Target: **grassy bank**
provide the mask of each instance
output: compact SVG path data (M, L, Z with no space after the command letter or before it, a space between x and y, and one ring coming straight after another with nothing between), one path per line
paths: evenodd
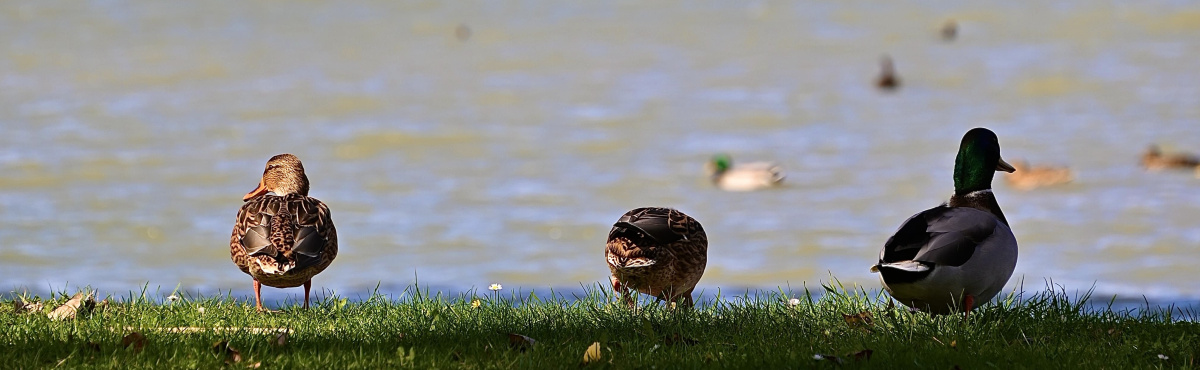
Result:
M551 299L490 292L449 297L411 289L400 299L375 296L357 303L333 296L317 301L312 309L289 308L278 314L257 314L252 305L226 297L154 302L134 296L113 298L74 319L54 321L46 315L67 297L48 299L39 312L18 314L12 301L0 304L0 362L7 368L321 368L370 368L393 367L436 368L561 368L582 365L586 350L597 342L599 358L586 366L629 368L763 367L772 368L817 367L1034 368L1159 368L1196 367L1200 348L1200 327L1195 313L1167 308L1133 312L1089 309L1082 300L1050 291L986 305L966 318L955 316L935 317L889 305L885 298L859 291L830 288L818 298L804 293L764 292L749 296L724 297L694 310L673 310L660 305L646 305L636 311L611 303L615 299L597 288L585 297Z

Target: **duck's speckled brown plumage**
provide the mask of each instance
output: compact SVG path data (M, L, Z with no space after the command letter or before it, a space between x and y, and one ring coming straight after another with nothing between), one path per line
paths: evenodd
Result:
M243 271L254 279L256 305L261 311L260 284L280 288L305 286L304 308L308 306L308 296L312 278L330 265L338 251L336 231L328 207L320 201L308 196L309 184L302 165L298 158L290 154L280 154L269 160L258 188L244 197L245 202L238 213L230 240L231 260Z
M1141 159L1141 164L1145 169L1154 171L1168 169L1191 169L1200 167L1200 158L1192 154L1186 153L1178 153L1166 154L1161 151L1157 145L1151 145L1143 155Z
M611 281L616 291L625 295L626 304L632 304L632 290L670 301L683 298L685 306L692 306L692 291L702 276L706 266L708 241L702 226L693 218L677 210L666 208L649 207L635 209L624 214L609 233L605 251L606 259L611 272Z
M265 285L278 288L298 287L328 267L338 252L336 232L327 206L317 199L298 194L279 196L265 194L249 199L239 211L231 238L230 247L232 260L241 270ZM265 231L269 245L254 245L247 233L260 233ZM293 248L301 246L318 248L301 248L303 253L297 253Z

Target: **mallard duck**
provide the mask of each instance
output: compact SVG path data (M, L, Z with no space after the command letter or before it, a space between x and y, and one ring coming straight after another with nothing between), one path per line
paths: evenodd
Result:
M1150 145L1141 158L1141 164L1145 169L1154 171L1166 169L1191 169L1200 166L1200 158L1188 153L1184 153L1164 154L1157 145Z
M337 255L338 249L336 232L328 207L317 199L308 197L309 183L300 160L292 154L279 154L268 161L258 187L243 197L244 203L237 216L230 241L231 258L238 267L253 278L256 307L262 312L261 285L282 288L304 286L304 308L308 308L311 278L327 268Z
M951 18L944 22L940 30L941 37L945 41L953 41L957 37L958 29L958 25L956 21Z
M876 81L876 86L881 89L887 91L892 91L896 89L900 86L901 82L899 77L895 70L891 57L886 55L881 58L881 71L879 76Z
M1029 190L1040 187L1070 183L1075 175L1068 167L1038 166L1030 167L1026 161L1014 161L1012 164L1015 172L1006 175L1005 180L1009 186L1019 190Z
M671 303L682 297L685 308L693 306L692 291L702 276L706 267L708 239L700 223L682 212L669 208L646 207L632 210L626 213L615 223L608 236L605 252L606 259L611 272L610 278L614 291L621 295L628 305L633 306L633 291L651 295Z
M1002 159L996 134L986 128L976 128L967 132L962 140L954 168L955 192L945 204L920 212L904 222L896 233L887 240L872 271L880 273L882 283L891 296L907 306L937 314L949 313L959 309L968 314L976 303L982 304L993 298L1004 286L1015 268L1018 250L1016 240L992 192L991 184L995 171L1013 172L1014 168Z
M757 162L742 164L735 167L730 156L726 154L716 154L706 165L706 170L714 184L719 188L726 191L750 191L763 189L779 185L786 178L780 167L773 163L767 162Z

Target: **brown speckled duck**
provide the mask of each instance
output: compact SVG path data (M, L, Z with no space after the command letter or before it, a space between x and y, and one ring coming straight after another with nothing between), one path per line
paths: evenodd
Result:
M300 160L292 154L279 154L268 161L260 183L257 188L244 196L244 204L237 215L230 242L231 259L241 270L252 277L257 308L262 312L261 285L282 288L304 286L304 308L308 308L311 279L330 265L338 251L336 231L327 206L317 199L308 197L309 183Z
M668 208L648 207L631 210L626 213L615 223L608 236L605 253L611 276L614 291L622 295L626 304L633 306L633 291L651 295L672 303L681 298L685 307L693 306L692 291L702 276L706 267L708 242L705 232L699 222L680 211Z
M1141 163L1144 168L1148 170L1154 171L1166 169L1191 169L1200 166L1200 159L1194 155L1186 153L1182 153L1164 154L1157 145L1151 145L1143 155L1141 159Z

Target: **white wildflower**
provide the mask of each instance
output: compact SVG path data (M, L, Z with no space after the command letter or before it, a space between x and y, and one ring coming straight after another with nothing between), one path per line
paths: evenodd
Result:
M175 294L173 294L167 297L167 299L172 303L173 303L179 300L181 298Z
M199 314L204 314L205 312L205 308L203 306L199 306L198 305L197 310Z
M503 289L502 285L498 283L494 283L490 285L488 289L494 291L498 291L502 289Z
M788 306L790 307L794 307L799 305L801 301L797 298L793 298L788 301Z
M1158 354L1157 357L1161 360L1168 360L1169 358L1169 357L1163 354Z

